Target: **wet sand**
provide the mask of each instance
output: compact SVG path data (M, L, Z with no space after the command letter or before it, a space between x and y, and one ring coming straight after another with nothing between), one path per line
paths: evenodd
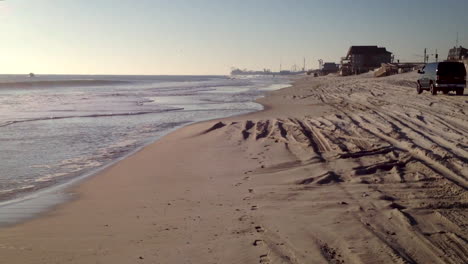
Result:
M176 131L70 190L78 198L54 209L37 218L15 226L0 229L0 256L4 263L468 263L467 229L468 126L466 90L464 96L431 95L427 92L417 96L414 86L415 72L377 79L368 74L355 77L307 77L297 80L292 87L273 92L258 101L265 106L265 111L234 117L195 124Z

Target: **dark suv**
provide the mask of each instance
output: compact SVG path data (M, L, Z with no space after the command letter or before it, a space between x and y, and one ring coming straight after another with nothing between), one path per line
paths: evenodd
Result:
M438 91L442 91L444 94L448 94L451 91L456 91L456 95L463 95L466 84L466 70L464 64L460 62L440 62L438 63L429 63L425 65L422 69L417 72L423 75L417 80L417 93L420 94L424 90L429 90L434 95L436 95Z

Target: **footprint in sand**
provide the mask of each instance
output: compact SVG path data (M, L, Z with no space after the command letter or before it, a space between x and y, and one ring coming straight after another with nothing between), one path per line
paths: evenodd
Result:
M260 226L256 226L255 228L258 233L262 233L266 231Z
M255 246L259 246L263 244L263 240L259 239L258 239L254 241L253 244Z
M248 217L247 215L244 215L240 217L237 219L240 221L245 221L249 218Z
M270 263L270 262L269 258L267 254L262 255L260 257L260 262L258 263L266 264Z

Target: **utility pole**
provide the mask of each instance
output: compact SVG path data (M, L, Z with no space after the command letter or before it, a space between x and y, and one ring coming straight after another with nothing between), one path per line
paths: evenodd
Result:
M303 71L306 71L306 60L304 56L303 61Z
M454 47L458 47L459 39L459 34L457 31L456 40L456 46Z
M428 63L427 62L427 54L426 56L427 52L427 48L425 48L424 51L424 64Z

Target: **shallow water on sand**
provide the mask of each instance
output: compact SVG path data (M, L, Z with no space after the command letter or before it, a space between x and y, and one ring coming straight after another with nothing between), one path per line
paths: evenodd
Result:
M175 128L194 122L245 113L262 109L253 100L269 90L279 89L288 85L288 79L267 77L241 78L232 79L224 76L43 76L32 78L10 75L0 75L0 202L13 199L61 184L103 167L162 136Z

